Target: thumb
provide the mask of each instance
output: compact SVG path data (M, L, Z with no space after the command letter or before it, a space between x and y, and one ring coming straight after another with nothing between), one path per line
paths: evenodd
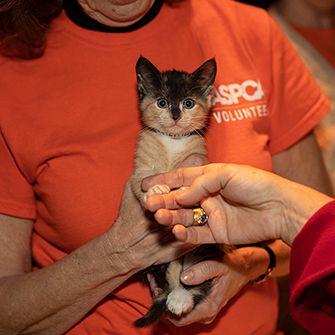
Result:
M197 285L214 278L226 274L228 271L228 266L218 261L212 260L206 260L208 261L203 261L196 264L192 266L185 271L181 275L181 280L183 284L190 285Z

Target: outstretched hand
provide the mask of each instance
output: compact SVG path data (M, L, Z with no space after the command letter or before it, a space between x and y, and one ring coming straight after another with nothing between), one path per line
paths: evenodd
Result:
M155 213L156 220L163 225L173 225L173 233L178 240L194 244L211 243L242 244L259 242L265 240L282 238L289 244L310 216L323 205L333 199L309 188L289 181L271 173L247 166L230 164L210 164L205 166L178 169L174 171L148 178L143 181L142 186L145 189L155 184L166 184L172 189L177 189L165 195L157 195L149 198L146 203L147 209ZM193 226L193 213L192 206L201 205L208 215L208 224L201 226ZM179 188L186 186L190 188L180 190Z

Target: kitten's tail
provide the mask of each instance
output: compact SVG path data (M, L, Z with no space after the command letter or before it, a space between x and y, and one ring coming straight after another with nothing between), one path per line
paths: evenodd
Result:
M135 327L140 328L147 326L159 320L162 315L167 311L167 306L166 304L167 300L167 296L166 294L162 294L154 299L153 305L151 307L148 311L147 314L142 317L138 319L134 322Z

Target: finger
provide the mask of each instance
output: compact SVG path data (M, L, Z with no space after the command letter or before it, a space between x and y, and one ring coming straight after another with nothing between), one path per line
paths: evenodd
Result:
M178 240L185 243L196 245L205 244L216 243L216 241L208 225L200 226L192 226L187 228L181 225L175 225L172 230L172 232L177 240Z
M204 173L205 166L199 166L201 167L181 168L169 172L149 177L143 179L142 184L142 188L145 192L151 187L157 184L164 184L168 185L171 189L178 188L182 186L189 186L195 178Z
M193 223L193 210L191 209L167 210L169 209L159 209L155 214L155 218L157 222L163 225L168 225L166 226L172 225L181 224L185 226L191 226Z
M196 205L208 195L210 194L209 192L196 182L197 183L192 184L192 190L189 188L180 189L172 191L166 194L159 194L150 196L146 199L145 204L145 208L152 212L154 212L161 208L172 209L178 209L184 206L190 207Z
M175 190L177 191L172 191L168 194L154 195L148 197L145 202L145 208L152 212L154 212L161 208L173 209L177 209L181 207L177 202L176 199L176 195L178 192L182 192L185 190Z
M221 197L219 196L210 196L212 197L204 198L199 201L201 207L205 212L209 218L210 221L217 221L221 222L222 221L223 207L223 201Z
M187 238L187 228L181 225L175 225L172 230L172 232L177 240L178 240L182 242L186 242Z
M208 197L216 194L223 191L225 186L226 180L227 179L223 178L222 171L215 170L199 176L194 181L189 188L183 190L183 192L177 193L175 195L175 201L181 206L189 206L193 205L197 203L201 200Z
M206 261L200 262L192 266L185 271L181 275L181 280L184 284L189 285L197 285L202 283L208 280L216 277L221 276L227 273L229 269L227 265L226 265L221 262L213 260L208 260Z

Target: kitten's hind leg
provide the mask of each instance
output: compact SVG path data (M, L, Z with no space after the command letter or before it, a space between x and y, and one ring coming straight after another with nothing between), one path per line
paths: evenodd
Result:
M159 320L159 319L166 311L166 294L162 294L162 295L154 299L153 305L151 307L147 313L147 314L142 317L138 319L134 322L135 327L140 328L150 325Z
M187 290L183 287L182 286L180 287L175 289L169 294L166 302L167 308L170 312L179 317L183 314L190 312L193 309L194 305L194 298L191 292Z
M195 306L208 296L210 290L212 286L212 281L207 281L199 285L192 287L187 287L183 286L172 291L169 295L166 303L167 305L167 309L174 314L178 316L188 313L193 310Z
M193 309L194 305L194 298L192 293L183 287L180 281L180 276L183 267L182 263L182 259L178 259L178 260L171 262L167 270L167 280L169 284L171 291L168 295L166 305L167 303L167 309L172 313L178 316L189 312Z
M162 315L167 311L166 303L167 299L167 296L169 292L169 283L167 282L166 273L169 264L163 264L157 265L151 267L145 271L145 279L148 272L150 273L156 284L159 289L161 289L161 293L154 297L152 305L146 314L134 322L135 327L139 328L147 326L154 323L159 320Z

